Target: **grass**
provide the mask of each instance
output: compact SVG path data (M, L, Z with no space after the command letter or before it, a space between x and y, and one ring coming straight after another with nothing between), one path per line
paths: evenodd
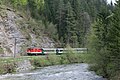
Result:
M44 57L36 56L28 57L28 58L30 61L33 66L34 64L34 67L38 68L36 67L41 67L55 65L68 64L79 63L83 63L84 62L85 63L90 61L88 59L90 55L86 53L82 53L78 54L74 53L64 53L66 54L59 55L49 54L51 55L43 56Z
M31 63L35 68L47 66L57 65L66 64L81 63L85 62L83 63L89 62L89 60L88 60L90 55L86 53L79 53L81 54L77 53L79 54L75 53L68 53L70 52L60 55L57 55L53 54L42 56L27 56L16 58L0 58L0 74L13 73L15 72L16 67L16 63L23 60L29 60Z

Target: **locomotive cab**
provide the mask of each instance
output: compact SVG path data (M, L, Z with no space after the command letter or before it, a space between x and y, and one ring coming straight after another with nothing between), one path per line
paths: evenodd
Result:
M28 48L27 51L27 55L38 55L43 54L43 49L41 48Z

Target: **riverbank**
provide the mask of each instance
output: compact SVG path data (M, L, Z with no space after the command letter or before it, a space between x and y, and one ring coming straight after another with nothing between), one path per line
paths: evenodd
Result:
M19 72L24 72L32 70L37 68L40 67L50 66L55 65L67 64L80 63L85 62L85 56L88 56L88 54L86 53L74 54L76 53L66 53L68 54L58 55L53 55L37 56L32 56L26 57L28 56L24 57L11 58L7 58L3 59L5 58L0 59L0 66L1 64L0 69L0 74L14 73Z
M0 69L0 74L14 73L19 72L30 70L35 68L33 67L28 59L23 57L18 57L20 58L0 58L0 66L1 64Z
M65 65L67 64L63 65L56 65L52 66L44 67L40 69L34 70L29 72L14 74L10 74L2 75L0 76L0 80L106 80L101 76L96 75L94 72L88 70L89 67L88 64L82 63L79 64L71 64Z

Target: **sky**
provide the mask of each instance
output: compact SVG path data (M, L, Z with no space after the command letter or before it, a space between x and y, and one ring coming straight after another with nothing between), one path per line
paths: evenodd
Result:
M116 0L106 0L109 2L107 3L111 3L111 1L112 1L114 4Z

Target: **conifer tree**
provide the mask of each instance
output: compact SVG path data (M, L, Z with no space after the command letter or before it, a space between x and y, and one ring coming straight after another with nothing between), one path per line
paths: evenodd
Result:
M63 1L63 0L60 0L59 3L58 8L56 12L56 21L57 27L59 38L60 41L61 39L64 35L63 31L65 26L64 24L66 23L64 23L65 19L65 7L64 9L65 5Z
M112 14L109 18L111 19L111 23L112 27L111 25L109 29L108 40L108 49L110 52L109 51L110 57L110 58L113 62L117 64L116 68L117 67L119 67L120 63L119 64L120 60L120 14L119 16L120 12L120 0L118 1L117 2L117 6L116 4L115 10L113 14L113 16Z
M109 24L111 24L109 18L108 20L109 14L110 16L109 10L105 9L107 8L102 8L102 10L101 10L102 12L100 12L96 21L96 22L93 27L93 31L91 36L92 36L91 42L92 41L91 47L93 48L90 48L92 51L94 57L93 57L95 61L94 63L98 64L96 66L100 68L97 70L101 70L101 74L106 77L110 76L109 75L108 71L108 67L110 59L109 58L110 56L108 48L108 45L109 41L108 43L109 38L108 40L109 29L111 25Z
M69 43L70 43L71 36L75 36L72 34L75 32L76 22L74 15L73 8L72 9L71 5L69 1L66 5L66 27L65 25L67 38L66 42Z

